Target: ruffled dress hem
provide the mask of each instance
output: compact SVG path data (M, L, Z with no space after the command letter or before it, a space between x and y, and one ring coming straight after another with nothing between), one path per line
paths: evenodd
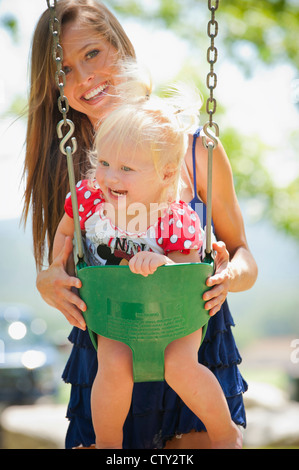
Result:
M180 434L186 434L193 430L198 432L205 431L204 425L187 407L166 382L152 382L148 383L136 383L134 387L131 407L124 426L124 449L162 449L167 441ZM237 366L241 363L241 357L235 343L231 330L234 324L226 301L220 311L210 319L204 341L199 350L198 357L199 362L209 368L217 378L226 397L233 421L238 425L246 428L246 420L243 396L248 387ZM66 448L74 448L80 446L88 447L94 444L95 437L92 425L90 399L91 389L97 370L97 356L87 331L74 328L68 338L73 345L71 354L63 374L63 380L72 385L67 417L70 421L66 439Z

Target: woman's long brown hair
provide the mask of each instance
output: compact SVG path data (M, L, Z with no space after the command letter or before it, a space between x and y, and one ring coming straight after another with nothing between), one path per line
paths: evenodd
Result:
M30 88L24 171L24 176L26 183L24 196L23 221L26 226L30 211L32 211L32 226L34 255L37 268L41 269L45 259L47 244L48 246L48 262L51 263L51 256L56 229L64 211L64 201L69 188L66 158L59 150L59 141L56 131L56 125L62 118L57 103L59 92L55 83L55 71L52 50L52 36L49 30L49 13L47 9L41 17L36 27L32 43ZM115 47L121 57L135 57L135 53L132 45L118 21L104 5L94 0L61 0L57 2L56 15L60 22L61 26L78 18L86 25L88 25ZM67 117L75 123L75 134L78 145L78 150L73 156L75 176L79 181L86 174L89 165L87 155L92 145L94 134L93 128L87 116L70 108Z

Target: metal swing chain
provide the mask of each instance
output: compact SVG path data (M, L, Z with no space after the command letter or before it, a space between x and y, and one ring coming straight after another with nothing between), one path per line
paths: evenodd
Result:
M209 124L208 122L209 128L218 127L216 123L213 122L213 116L216 111L217 103L214 97L213 92L217 85L217 76L214 70L214 66L217 60L218 56L218 51L215 46L214 41L218 33L218 23L215 18L215 13L218 8L219 4L219 0L215 0L215 6L212 5L212 0L208 0L208 7L211 12L211 18L208 23L207 30L208 37L210 38L210 45L207 51L207 60L210 66L210 71L207 76L206 81L207 87L210 91L210 95L207 100L206 107L206 111L209 116Z
M56 15L56 7L57 1L53 0L53 6L51 6L50 0L46 0L50 14L50 18L49 27L52 34L53 42L53 46L52 51L53 59L56 65L55 81L60 93L60 95L57 102L59 110L63 116L63 120L58 123L57 130L58 137L62 140L60 144L60 149L63 154L66 155L66 150L65 145L74 132L74 124L71 120L67 119L67 113L69 110L69 105L67 97L64 94L64 88L66 84L66 80L65 73L62 68L63 60L63 51L62 47L59 43L60 31L60 23ZM73 145L72 148L72 154L76 152L77 146L76 138L74 136L71 140ZM63 138L62 130L62 126L70 128L68 132Z
M65 73L62 68L63 60L63 50L59 42L61 26L56 14L56 10L57 0L53 0L53 4L52 6L50 0L46 0L50 16L49 27L52 34L53 42L53 46L52 51L53 59L56 64L55 81L60 93L57 103L58 103L58 108L64 118L58 123L56 128L59 139L61 139L59 147L62 154L66 155L72 203L74 224L75 228L75 247L79 260L84 259L84 254L81 231L77 199L73 161L72 156L77 151L77 142L76 138L72 136L75 130L75 126L72 120L67 119L67 113L69 110L69 105L67 97L64 94L64 88L66 84L66 78ZM63 135L62 129L65 127L69 127L68 132ZM72 147L66 144L69 140L71 138Z
M218 33L218 23L215 17L215 13L219 5L219 0L208 0L208 7L211 13L211 18L208 23L207 30L208 37L210 38L210 45L207 51L207 60L210 66L210 70L207 76L206 81L207 86L210 91L210 95L206 103L206 111L209 116L209 120L203 127L203 131L201 135L203 144L208 151L208 162L207 185L207 197L206 234L206 256L210 261L212 254L212 236L211 232L212 228L212 176L213 150L218 146L219 127L213 120L213 115L216 113L217 103L214 97L214 90L217 85L217 76L214 70L214 66L218 57L218 51L215 46L214 41ZM208 143L206 137L211 139Z

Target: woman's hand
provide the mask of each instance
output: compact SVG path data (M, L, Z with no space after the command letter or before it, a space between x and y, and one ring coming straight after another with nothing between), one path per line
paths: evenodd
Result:
M230 284L232 278L232 274L230 269L229 258L229 254L223 241L213 242L213 248L216 252L215 261L215 271L214 275L208 278L206 282L207 287L208 286L212 288L203 294L203 298L206 302L205 305L205 309L209 310L209 315L212 316L216 314L220 309L226 298L229 290Z
M167 264L174 264L167 256L160 254L152 252L139 252L131 258L129 262L129 266L132 272L136 274L140 274L146 277L150 274L154 273L158 267Z
M72 291L72 287L81 288L81 282L78 278L67 275L66 268L70 254L71 255L73 248L71 237L66 237L64 246L59 255L54 260L50 267L46 270L39 273L37 277L36 286L42 297L49 305L58 309L66 318L70 324L84 330L86 329L86 324L81 312L86 310L86 306L82 299L73 292Z

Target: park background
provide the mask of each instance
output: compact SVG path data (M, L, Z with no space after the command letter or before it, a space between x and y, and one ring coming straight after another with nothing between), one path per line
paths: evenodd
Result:
M241 370L249 385L247 396L248 418L247 447L299 447L299 410L295 401L299 372L299 158L299 0L273 0L262 2L247 0L241 2L221 0L216 14L219 30L215 43L218 50L218 59L215 66L218 80L214 95L218 103L215 118L220 128L220 137L226 149L233 168L235 185L245 221L248 242L258 264L260 276L251 291L229 294L228 300L236 323L234 334L243 360ZM22 175L26 122L24 111L27 102L29 77L28 70L31 38L37 20L46 7L46 0L0 0L0 35L1 47L0 104L0 303L28 305L35 316L47 322L46 336L63 352L57 368L61 373L68 348L66 339L71 328L61 314L44 303L35 288L36 275L32 249L30 222L25 230L20 224L23 188ZM205 55L208 47L207 24L210 18L207 0L128 0L103 2L114 11L134 45L138 56L151 70L157 92L174 80L193 81L207 99L206 78L209 69ZM4 424L11 436L27 432L20 420L26 419L26 408L8 407L3 412ZM68 387L60 383L58 396L52 397L53 404L58 406L57 419L65 427L64 410L68 395ZM17 448L22 443L8 440L2 446ZM54 437L48 436L51 445L60 445ZM32 444L29 439L27 446L42 446L47 444ZM202 123L207 120L203 106ZM35 434L28 429L28 436Z

